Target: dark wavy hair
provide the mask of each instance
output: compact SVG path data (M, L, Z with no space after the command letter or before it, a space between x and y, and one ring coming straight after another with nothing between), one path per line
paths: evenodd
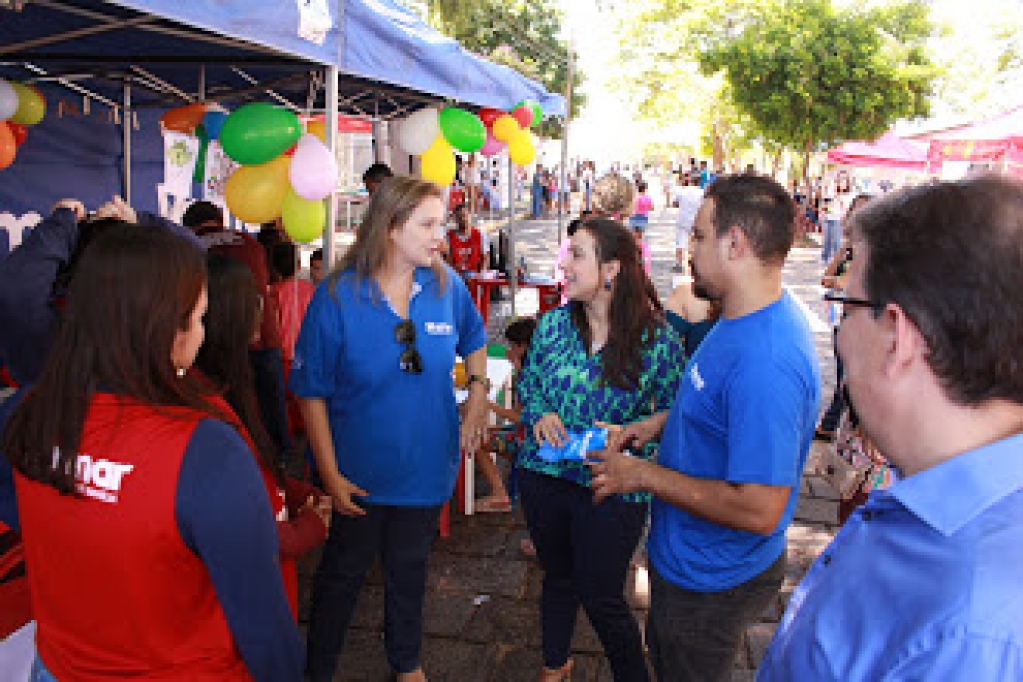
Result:
M663 325L664 313L655 288L643 268L637 243L632 233L619 222L606 218L586 218L578 225L577 232L585 231L594 238L598 264L618 261L620 265L610 306L608 339L601 355L603 382L626 391L637 388L642 369L642 353L655 339L659 328ZM572 321L587 348L592 344L592 335L582 303L573 300L569 306Z
M896 303L915 324L928 344L927 362L952 402L973 407L993 398L1023 404L1023 194L1023 182L998 175L980 175L960 181L915 186L870 202L851 215L853 239L862 239L867 247L863 279L867 297L881 305Z
M206 333L204 342L196 358L195 367L209 380L235 413L257 449L257 454L267 469L272 470L280 483L283 479L283 463L262 421L256 398L253 373L249 359L248 346L261 320L259 305L259 290L250 269L241 261L219 254L210 254L207 258L208 288L209 303L205 320Z
M207 280L203 252L190 242L163 229L126 224L107 225L82 255L71 283L62 322L39 379L15 409L4 433L2 449L12 466L28 478L70 494L74 490L76 461L85 419L94 394L100 390L139 401L158 409L171 418L186 418L178 408L190 408L226 422L229 418L202 398L209 390L198 377L178 377L170 357L177 332L189 329L190 318Z

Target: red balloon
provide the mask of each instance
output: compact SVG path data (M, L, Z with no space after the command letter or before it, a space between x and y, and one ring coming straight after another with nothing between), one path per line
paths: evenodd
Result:
M21 146L27 138L28 130L26 126L9 121L6 123L12 134L16 145Z
M482 107L478 113L478 117L487 129L492 128L494 121L501 116L505 114L503 111L488 107Z
M519 124L522 129L527 129L531 126L533 119L533 113L532 109L525 105L521 105L514 110L511 115Z
M12 164L15 158L17 149L13 134L8 126L0 125L0 170L3 170Z

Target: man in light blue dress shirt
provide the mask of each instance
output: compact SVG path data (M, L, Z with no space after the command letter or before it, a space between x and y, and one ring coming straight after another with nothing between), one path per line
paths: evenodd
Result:
M887 490L876 490L837 535L799 585L759 670L758 681L973 681L1023 680L1023 183L996 175L912 188L864 207L853 218L853 258L838 341L851 400L866 434L899 470L901 478Z

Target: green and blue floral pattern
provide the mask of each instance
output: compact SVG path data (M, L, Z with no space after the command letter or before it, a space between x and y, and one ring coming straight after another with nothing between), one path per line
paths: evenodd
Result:
M666 322L662 324L655 337L644 349L642 369L638 387L632 391L616 388L601 380L601 353L590 356L579 333L571 321L568 306L562 306L543 316L533 337L518 384L518 393L523 407L522 422L526 429L525 440L517 461L518 466L540 473L566 479L588 487L590 483L589 469L582 463L574 461L548 462L537 456L538 445L532 433L533 426L544 414L556 412L568 431L579 431L592 427L596 421L622 425L641 420L657 412L669 409L677 393L684 371L686 359L680 339ZM627 501L642 502L650 500L647 494L630 494L622 497ZM637 455L652 459L657 444L649 444Z

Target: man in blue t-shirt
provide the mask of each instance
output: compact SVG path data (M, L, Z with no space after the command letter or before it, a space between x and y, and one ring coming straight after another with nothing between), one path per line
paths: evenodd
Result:
M812 334L795 300L782 288L782 266L794 239L794 205L784 189L768 177L745 174L720 177L708 187L694 224L690 247L695 295L720 302L722 316L690 361L672 409L622 429L599 461L591 463L596 500L615 494L642 490L654 494L648 550L651 567L651 603L646 633L652 662L660 680L727 680L742 634L777 594L785 573L785 533L795 511L801 474L812 440L820 399L820 375ZM660 436L660 452L657 464L616 452Z

